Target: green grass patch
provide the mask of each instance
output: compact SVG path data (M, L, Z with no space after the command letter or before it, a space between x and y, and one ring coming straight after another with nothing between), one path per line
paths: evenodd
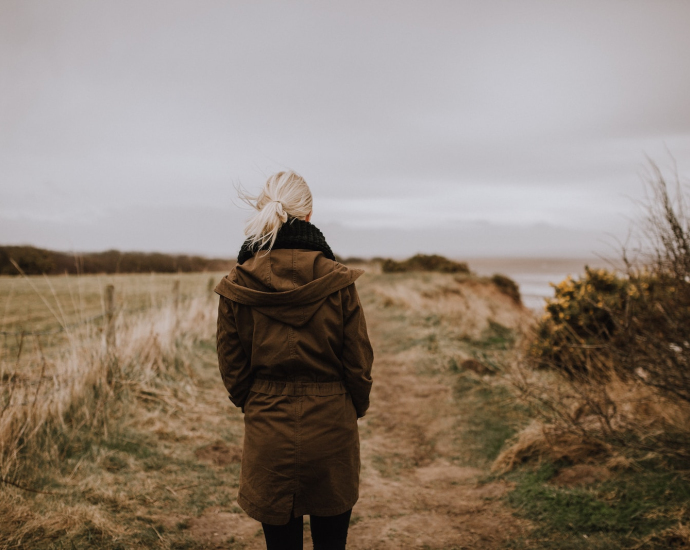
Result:
M486 382L468 373L459 373L454 390L455 398L459 408L458 429L458 438L466 454L467 463L478 466L487 466L497 457L506 441L511 438L526 421L528 410L515 403L508 388L497 383Z
M462 338L463 340L471 346L480 349L503 350L508 350L514 347L516 340L516 336L513 330L498 323L490 320L487 328L482 333L479 339Z
M498 377L483 379L472 373L464 371L456 358L452 357L448 361L448 370L457 375L454 388L454 396L458 407L457 438L464 462L473 466L486 467L495 460L507 440L514 436L520 428L528 422L528 409L517 403L510 390ZM489 321L487 328L483 331L479 339L463 339L469 353L483 364L488 366L494 372L500 372L506 356L514 349L516 338L515 331L493 321Z
M124 453L143 460L150 458L156 454L154 440L146 434L130 431L115 434L109 438L102 441L101 445L106 448Z
M537 470L522 469L506 477L517 484L506 498L518 516L531 520L536 527L527 539L515 542L513 548L666 548L648 540L649 536L689 520L690 514L686 510L690 501L690 481L678 473L670 470L663 464L646 464L643 470L620 472L607 480L579 488L565 488L549 483L563 466L546 463Z

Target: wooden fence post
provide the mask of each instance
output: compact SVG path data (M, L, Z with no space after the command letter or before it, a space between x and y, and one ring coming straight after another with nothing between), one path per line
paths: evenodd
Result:
M176 313L179 307L180 295L180 282L179 280L175 280L173 284L173 291L174 307Z
M174 331L177 332L179 325L179 315L180 293L180 283L179 279L174 281L173 286L173 291L174 309L173 313L174 317Z
M105 299L106 297L106 347L108 354L113 351L116 344L115 321L115 301L114 297L115 291L114 285L107 285L105 290L106 292Z

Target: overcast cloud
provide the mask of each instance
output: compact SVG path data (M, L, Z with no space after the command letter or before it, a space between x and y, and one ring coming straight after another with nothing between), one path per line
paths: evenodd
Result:
M235 184L256 190L270 173L290 166L306 178L315 196L314 220L337 252L346 255L402 255L429 250L456 256L575 256L610 251L615 238L624 239L642 186L639 174L648 156L665 164L672 154L683 177L690 173L690 67L690 1L535 2L383 1L312 2L108 1L91 2L0 0L0 244L25 243L78 252L111 248L234 255L242 240L242 224L248 212L237 207Z

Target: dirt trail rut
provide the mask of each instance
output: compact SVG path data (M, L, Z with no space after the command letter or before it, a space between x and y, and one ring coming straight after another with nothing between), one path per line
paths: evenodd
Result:
M376 355L371 406L365 418L359 421L362 461L360 499L354 508L347 548L352 550L416 548L425 549L500 549L520 530L518 523L499 498L509 489L503 481L482 482L487 470L460 465L461 443L457 436L458 425L462 422L454 403L452 374L444 371L425 372L419 366L428 352L418 346L405 349L395 341L391 315L370 306L366 311L370 334ZM259 524L237 510L209 509L191 523L194 536L207 541L212 548L265 548ZM305 548L311 548L309 532L305 525ZM213 545L214 541L229 541L234 543Z

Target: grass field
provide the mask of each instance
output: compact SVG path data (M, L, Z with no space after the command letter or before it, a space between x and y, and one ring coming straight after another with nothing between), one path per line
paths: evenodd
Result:
M17 335L6 336L1 360L0 443L2 485L0 489L0 548L189 548L262 548L260 526L235 505L243 431L242 415L229 404L218 374L215 353L216 298L209 288L223 274L35 278L30 281L0 277L0 311L5 311L2 330L51 330L103 313L105 284L116 286L116 345L110 349L105 347L101 319L51 335L25 335L22 354L17 356ZM653 456L619 457L616 464L594 458L586 465L567 460L524 465L508 473L492 472L492 463L520 431L532 422L531 411L514 398L509 369L517 357L522 333L534 317L482 278L430 273L382 274L371 268L358 282L376 355L372 409L360 423L362 455L361 499L355 508L348 547L353 549L434 548L665 548L684 545L690 485L681 468L671 469ZM172 288L179 279L181 296L175 308Z
M160 307L172 301L174 284L178 280L180 298L198 297L211 292L223 273L163 274L152 273L145 275L126 275L38 276L20 277L0 276L0 331L49 331L57 329L64 325L71 325L105 312L105 289L107 285L114 285L116 293L116 306L125 312Z

